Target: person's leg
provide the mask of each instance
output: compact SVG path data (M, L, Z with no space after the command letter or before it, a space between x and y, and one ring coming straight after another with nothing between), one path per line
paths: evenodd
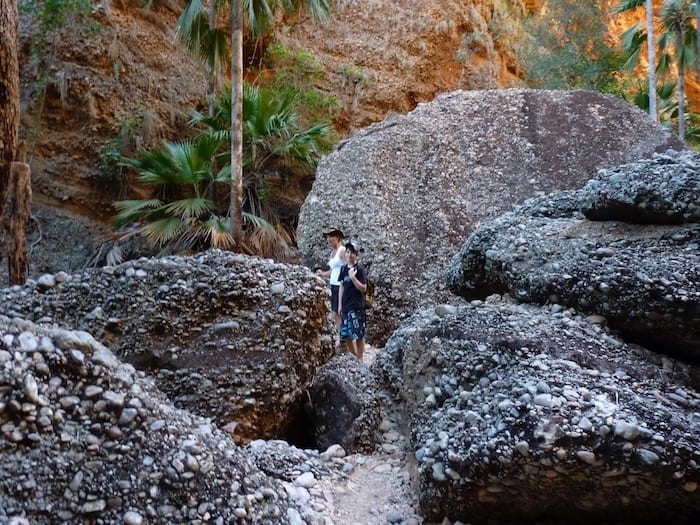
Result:
M348 352L353 355L356 355L354 341L349 338L345 338L344 341Z
M362 339L358 339L360 340L355 341L355 354L357 358L361 361L363 361L364 347L364 340Z
M339 299L339 285L331 285L331 297L330 301L331 307L331 314L335 324L336 328L340 328L341 319L338 313Z
M346 347L347 351L354 355L354 346L352 345L351 330L351 319L349 313L343 312L339 331L339 344Z

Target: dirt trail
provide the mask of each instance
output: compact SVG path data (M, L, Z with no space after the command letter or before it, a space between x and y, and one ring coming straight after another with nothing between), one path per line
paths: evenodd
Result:
M326 525L375 525L391 523L410 525L417 525L424 523L417 513L417 502L410 481L415 478L413 456L408 446L398 409L387 392L379 392L382 415L380 429L382 438L377 450L374 454L354 454L345 458L352 468L346 479L326 488L325 494L329 513ZM369 367L374 360L379 349L367 347L363 362Z

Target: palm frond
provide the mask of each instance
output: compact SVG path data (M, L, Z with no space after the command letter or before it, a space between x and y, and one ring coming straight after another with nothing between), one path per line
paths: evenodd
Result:
M241 5L248 30L252 37L256 37L261 36L273 20L273 8L275 4L274 0L242 0Z
M118 211L114 218L115 222L119 227L146 218L152 211L161 207L163 203L158 199L147 199L143 200L128 200L116 201L112 204Z
M172 241L178 236L182 234L185 230L185 223L180 219L176 217L168 217L146 223L139 228L139 232L150 242L159 246L162 246Z
M174 201L163 206L163 211L168 214L181 218L181 219L196 218L215 209L215 203L208 199L200 197L191 197L193 198L182 199Z
M230 231L230 222L228 218L224 217L213 216L206 221L202 222L200 228L204 237L210 246L222 249L232 249L234 246L234 241Z
M283 0L284 7L288 12L304 9L308 10L315 21L324 21L329 17L331 12L329 2L328 0Z
M613 13L615 14L619 14L624 12L629 11L642 6L646 4L646 0L621 0L618 5L614 8Z
M280 260L286 260L292 257L295 252L293 245L294 241L292 235L281 226L276 226L269 222L255 215L244 213L244 220L247 224L246 233L246 243L249 250L263 257L274 258Z
M201 50L203 49L206 36L210 28L208 18L204 7L201 0L190 0L185 9L177 20L174 31L178 39L184 43L188 50L202 57Z

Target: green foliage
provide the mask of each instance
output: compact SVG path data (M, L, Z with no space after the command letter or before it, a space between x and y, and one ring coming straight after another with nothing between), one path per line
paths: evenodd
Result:
M102 165L108 175L113 176L119 176L123 171L122 158L129 153L132 137L135 130L142 126L143 122L143 118L132 118L122 120L119 124L119 129L117 135L106 142L101 149Z
M328 74L313 54L306 51L294 51L287 49L282 43L276 42L267 47L263 61L265 67L275 72L274 77L269 80L260 79L261 84L282 92L293 92L297 100L296 105L301 123L331 122L334 116L342 107L335 97L324 93L311 87L323 80ZM365 74L355 70L354 74Z
M274 172L312 173L322 154L331 147L326 141L330 129L327 124L319 123L303 129L300 123L298 96L293 90L284 91L245 84L242 103L243 123L244 208L251 212L268 220L276 220L266 203L267 188L265 178ZM217 101L213 118L195 113L194 122L208 126L212 135L226 144L230 139L231 94L228 90ZM228 150L220 153L226 163L230 162Z
M114 220L119 226L134 225L152 243L160 247L176 250L196 250L211 246L229 248L233 243L226 214L228 205L227 199L217 199L222 193L219 189L230 184L230 142L231 94L229 89L216 102L212 117L194 113L192 123L199 131L192 140L165 143L155 151L144 151L139 159L125 159L124 164L137 170L139 181L158 190L158 197L138 200L126 200L115 203L118 212ZM293 242L293 235L280 224L269 202L268 177L281 173L312 173L323 152L327 150L325 140L330 128L323 123L304 128L300 127L295 93L245 85L243 98L244 220L247 225L247 241L249 250L264 256L281 256Z
M662 74L669 72L671 64L675 64L678 69L684 71L696 65L697 58L696 53L696 34L694 24L694 17L693 4L688 0L665 0L662 5L660 13L662 31L658 40L658 45L661 53L657 70Z
M162 198L116 201L115 206L118 212L114 219L118 226L139 223L138 230L150 242L161 247L168 245L177 251L202 249L209 246L225 248L231 247L232 242L228 229L228 221L217 212L217 204L206 196L209 188L218 180L211 170L214 153L219 146L218 142L207 135L201 135L195 139L175 143L166 141L161 148L151 152L146 152L138 159L126 159L125 164L134 168L139 172L138 178L142 183L158 188Z
M47 45L52 42L58 32L62 29L73 25L79 16L90 14L92 7L91 0L20 0L19 5L21 10L29 15L38 22L38 30L32 35L32 55L35 60L41 61Z
M624 89L625 77L620 73L626 57L614 46L608 32L606 6L605 1L580 2L573 0L552 0L548 5L547 11L536 13L527 20L521 40L516 47L517 56L527 74L527 81L532 87L555 89L591 89L604 92L621 93Z
M343 64L339 67L338 71L345 80L350 83L358 83L364 81L366 77L366 72L360 68L358 68L351 64Z

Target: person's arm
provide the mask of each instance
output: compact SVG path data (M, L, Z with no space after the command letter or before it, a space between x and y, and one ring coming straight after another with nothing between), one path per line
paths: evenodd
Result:
M349 275L352 282L356 289L363 294L366 292L366 276L363 270L359 272L357 266L349 271Z
M342 282L340 283L338 294L338 311L334 313L336 313L339 317L342 317L342 307L343 291L344 287L342 283Z
M316 270L316 275L326 278L327 278L331 275L331 271L330 269L326 271L322 270L320 268Z

